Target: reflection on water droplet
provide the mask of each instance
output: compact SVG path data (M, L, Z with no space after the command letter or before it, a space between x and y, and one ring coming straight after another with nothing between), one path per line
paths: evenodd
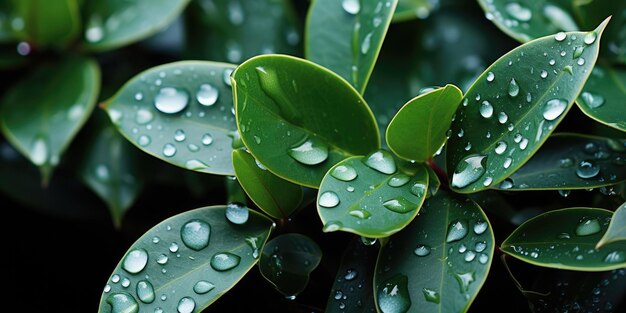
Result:
M378 305L381 312L388 313L396 313L408 311L411 305L411 301L408 289L408 279L406 275L398 274L383 282L378 288Z
M516 97L519 93L520 89L519 86L514 78L512 78L509 84L508 88L508 92L509 96L514 97Z
M477 181L485 172L484 164L485 164L487 157L483 155L470 155L464 159L459 162L452 177L452 187L463 188Z
M159 93L155 97L154 104L157 109L161 112L169 114L172 114L180 112L187 107L189 100L189 95L186 90L168 87L160 89Z
M209 224L201 220L195 219L191 220L184 224L180 231L180 235L183 242L190 249L198 251L203 249L208 246L209 242L211 229Z
M468 231L468 226L466 221L462 220L457 220L449 225L446 240L447 244L448 243L460 240L464 238L467 235Z
M515 2L511 2L506 5L505 9L508 14L519 21L524 22L525 22L529 21L532 17L532 12L530 9Z
M146 250L142 249L134 249L127 254L122 264L122 268L129 273L134 274L138 273L144 269L148 261L148 254Z
M614 252L610 252L604 259L604 262L609 263L620 263L625 261L626 259L626 252L622 251L612 251Z
M424 296L427 301L439 304L440 302L440 297L439 293L431 289L427 288L423 288L423 292Z
M183 297L179 302L177 306L177 311L180 313L192 313L195 307L195 302L192 298L188 297Z
M209 166L204 163L200 161L195 159L192 159L185 162L185 168L191 170L196 170L196 171L200 170L207 169ZM191 145L188 146L188 147L190 151L198 151L197 146Z
M205 294L215 288L215 285L212 283L204 280L200 280L194 285L193 289L195 293L200 294Z
M583 104L592 109L595 109L601 106L605 103L605 98L600 95L595 94L588 92L584 91L580 96L582 100Z
M429 255L431 251L431 250L430 246L426 245L418 244L414 251L414 254L417 256L423 257Z
M151 111L150 111L146 109L142 108L143 109L139 109L136 114L136 122L140 124L146 124L152 121L154 117Z
M401 196L399 196L395 198L390 200L385 201L383 204L384 207L394 212L403 214L417 209L418 205L412 202Z
M350 181L354 180L357 176L357 172L356 171L352 166L348 165L339 165L334 168L331 172L331 176L339 180L344 181Z
M584 47L583 46L580 46L576 47L573 53L573 57L574 59L578 58L582 55L584 51Z
M410 177L402 173L399 173L394 175L389 179L388 184L389 186L394 187L400 187L404 185L409 182L410 178Z
M169 157L171 157L175 155L177 150L176 147L172 144L169 143L165 144L162 151L164 156Z
M352 269L348 269L345 274L344 277L345 280L347 281L351 281L355 279L357 277L358 273L356 270Z
M167 264L168 260L169 259L167 255L163 254L162 254L158 256L156 262L161 265L163 265Z
M507 148L507 146L506 142L502 141L501 141L497 143L495 150L495 152L499 155L505 152Z
M127 293L122 292L118 293L112 294L107 297L106 301L111 307L111 313L137 313L139 310L139 306L137 302L134 297Z
M392 155L388 152L384 150L380 150L375 152L374 152L365 157L363 162L369 167L382 173L387 174L392 174L396 172L396 165Z
M512 163L512 158L510 157L506 157L503 163L503 167L506 169L509 168Z
M492 72L488 72L487 76L486 78L488 82L490 82L494 81L495 77L495 74Z
M345 11L346 12L352 15L354 15L358 14L361 8L361 6L359 0L342 0L342 7Z
M481 254L478 259L479 263L482 264L486 264L488 262L489 258L487 254Z
M201 84L196 94L196 98L198 102L202 105L207 106L211 106L215 104L216 103L219 96L219 90L211 85L212 84Z
M587 236L595 234L601 231L601 226L599 220L596 218L585 218L577 225L576 230L576 235L581 236Z
M567 109L568 105L567 100L561 99L553 99L546 102L543 109L543 116L546 120L550 121L554 120L563 114L563 112Z
M470 250L465 253L464 260L467 262L471 262L475 259L476 255L477 254L473 251Z
M574 165L574 161L572 158L566 157L568 158L563 158L559 160L559 166L562 168L566 168L570 167Z
M230 77L233 71L233 69L229 68L225 69L224 68L223 75L223 79L224 83L228 86L232 86L231 85Z
M48 157L48 147L47 143L43 139L39 137L34 142L31 149L30 154L30 158L32 163L38 166L42 165L47 161Z
M498 115L498 120L500 124L505 124L508 120L508 115L504 112L500 112Z
M218 253L214 255L211 259L210 264L213 269L220 272L229 270L239 265L241 259L239 256L229 252L221 252L223 253Z
M151 283L145 280L142 280L137 283L136 289L136 293L141 302L146 303L152 303L155 299L155 294L154 289Z
M479 108L479 111L482 117L486 118L490 118L493 114L493 107L490 102L485 100L485 102L484 100Z
M141 135L138 139L138 142L140 146L144 147L148 146L151 142L151 140L149 136L145 135Z
M555 35L555 39L558 41L563 41L566 37L567 36L566 33L562 32L560 32Z
M327 191L322 193L319 197L318 202L319 205L326 208L332 208L336 207L339 203L340 201L339 197L335 192L331 191Z
M371 38L373 34L373 32L369 32L364 38L362 43L361 46L361 53L363 54L367 54L370 48L371 42Z
M349 215L356 217L360 219L368 219L370 216L371 218L371 213L365 210L359 209L355 209L348 212Z
M323 230L325 232L333 232L339 230L343 225L341 222L337 221L330 221L325 224L324 223Z
M486 249L487 245L488 244L484 241L480 241L475 244L475 251L478 252L482 252Z
M473 230L475 234L480 235L484 233L488 227L488 223L485 221L480 220L475 223L473 227Z
M328 147L324 143L320 141L315 138L310 138L298 145L289 149L287 152L292 158L301 163L307 165L313 165L320 164L328 158Z
M202 144L206 146L210 145L213 141L213 137L208 133L206 133L202 136L201 140Z
M232 224L240 225L244 224L248 221L249 217L249 208L241 203L229 203L226 208L225 215L229 222L234 223Z
M186 139L186 135L185 132L181 129L177 129L174 135L174 137L175 141L180 142L184 141Z
M424 184L417 182L415 182L411 187L410 192L414 195L420 198L423 197L426 191L427 186Z
M598 175L600 171L600 169L594 162L590 161L581 161L578 165L576 172L577 176L583 179L587 179L592 178Z
M586 34L583 40L585 44L590 45L594 43L597 37L597 33L594 31L593 31Z
M460 274L455 274L456 279L459 284L461 293L465 293L469 290L469 285L475 280L474 276L474 272L470 272L466 273Z

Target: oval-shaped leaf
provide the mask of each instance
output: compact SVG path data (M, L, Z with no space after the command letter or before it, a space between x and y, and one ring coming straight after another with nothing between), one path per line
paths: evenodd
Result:
M565 115L580 92L597 58L601 33L608 22L608 19L595 30L586 33L582 32L561 33L535 40L512 50L489 67L477 80L466 94L462 104L457 111L455 120L452 124L447 154L447 166L451 174L451 187L456 191L463 193L477 192L498 183L511 174L528 160L543 143Z
M282 179L271 173L249 153L243 150L233 150L233 164L237 179L249 197L259 208L272 217L278 219L285 218L291 215L298 207L302 199L303 192L302 187Z
M260 272L276 289L288 298L292 299L306 288L309 278L310 273L319 265L322 257L322 252L320 248L313 240L306 236L293 233L278 236L267 243L263 249L259 265Z
M599 63L593 70L582 92L576 101L579 108L587 115L597 121L604 124L622 131L626 132L626 68L622 67L608 65L604 63Z
M76 0L57 0L53 1L41 0L32 0L30 1L13 1L15 9L13 18L20 20L23 25L17 33L22 40L28 41L42 47L51 45L62 46L66 44L77 36L80 30L80 21L78 4Z
M259 253L272 230L272 223L269 219L251 210L248 219L244 224L234 224L226 218L227 208L223 206L214 206L193 210L171 217L149 230L131 246L107 282L100 303L99 312L152 312L159 308L165 312L200 312L236 284L252 267L256 263Z
M379 250L379 245L366 245L362 243L360 238L357 237L350 241L344 253L328 299L325 312L328 313L349 313L376 312L375 305L372 293L373 289L373 275L375 268L376 260Z
M561 269L585 271L604 271L626 267L626 242L618 242L605 245L597 250L593 248L606 231L611 219L611 212L603 209L583 208L570 208L552 211L542 214L527 221L517 228L502 244L500 249L505 253L528 263L540 266Z
M435 0L398 0L397 7L393 14L392 22L400 22L407 21L415 19L425 19L429 17L432 13L438 9L439 5L439 1Z
M478 205L468 199L456 198L442 192L438 195L427 199L419 215L407 228L390 238L388 243L381 249L376 267L375 282L375 298L379 310L383 312L466 312L485 281L492 262L494 247L493 233L487 218Z
M87 147L79 171L80 179L108 205L114 225L119 228L125 213L132 205L143 187L144 179L137 153L140 153L131 145L111 126L101 126Z
M477 0L486 13L486 17L493 22L499 28L513 38L521 42L525 42L554 33L561 31L576 31L580 29L574 16L572 0L519 0L515 1L495 0Z
M20 81L7 92L0 102L0 129L9 142L33 163L41 169L44 182L48 180L54 167L59 163L62 154L90 115L95 105L100 86L100 73L97 63L91 59L73 56L61 60L54 64L46 64L38 68L24 80Z
M301 31L296 23L296 16L291 1L285 0L257 0L253 1L239 0L218 0L216 1L200 1L192 2L190 9L186 11L187 52L192 58L239 63L256 55L272 53L282 53L292 55L301 55Z
M390 149L397 155L405 159L423 162L430 160L436 152L444 143L446 139L446 132L449 128L451 119L463 97L462 93L456 86L448 84L444 87L433 90L413 98L400 109L388 126L386 134L386 142Z
M614 212L607 230L603 236L600 240L596 245L596 250L604 246L613 242L622 241L626 241L626 203L624 203Z
M152 68L137 75L124 85L117 94L107 101L104 106L114 124L127 139L143 151L171 164L195 171L224 175L234 175L231 158L231 151L238 138L236 128L229 76L234 69L233 65L222 63L194 61L182 61L168 64Z
M363 94L377 58L398 0L374 1L344 0L315 0L311 5L308 12L306 24L305 53L306 58L331 70L348 81L358 91Z
M164 29L178 17L190 0L137 0L133 1L121 0L93 0L84 2L84 18L85 22L84 45L88 50L97 51L111 50L140 40L150 36Z
M510 190L529 190L542 189L546 190L577 189L587 189L617 184L622 181L626 180L626 141L614 139L573 134L554 134L546 142L528 162L494 188Z
M317 199L318 213L324 225L324 231L329 232L341 230L354 233L369 238L377 238L386 237L399 231L412 221L418 213L426 196L428 185L428 173L425 167L421 165L415 167L415 174L409 174L397 169L396 164L390 153L384 150L380 150L364 157L358 156L349 158L340 162L331 168L323 179Z
M240 65L233 74L233 84L237 117L237 123L243 142L257 160L278 176L295 183L310 187L317 188L327 170L333 165L350 155L362 155L377 149L380 145L378 130L371 112L362 97L345 81L333 73L308 61L284 55L267 55L253 58Z

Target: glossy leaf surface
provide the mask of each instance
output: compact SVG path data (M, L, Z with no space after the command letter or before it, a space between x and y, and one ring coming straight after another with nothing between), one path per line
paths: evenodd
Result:
M412 221L418 213L427 194L428 182L428 173L425 167L420 165L415 168L415 174L408 174L398 170L395 162L390 153L384 150L380 150L364 157L351 157L332 167L325 176L321 184L317 200L318 213L324 225L323 231L328 232L341 230L354 233L369 238L377 238L386 237L399 231Z
M243 277L258 260L258 255L271 231L272 222L260 214L250 210L248 220L243 224L234 224L226 218L227 207L221 206L214 206L193 210L177 215L162 222L144 234L132 245L107 282L100 303L99 312L107 313L128 312L153 312L159 308L165 312L200 312L227 291Z
M626 203L624 203L614 212L607 230L603 236L596 245L596 249L611 243L621 241L626 241Z
M236 128L229 76L233 69L233 65L223 63L192 61L182 61L155 67L137 75L128 82L110 99L104 105L112 121L126 138L143 151L171 164L195 171L224 175L234 175L231 158L231 150L237 147L238 136Z
M360 95L342 79L331 72L308 61L283 55L268 55L253 58L240 65L233 74L233 84L237 115L237 123L243 142L257 160L267 167L273 173L285 179L305 186L317 188L327 170L342 159L351 155L363 155L377 149L380 143L377 128L371 112Z
M493 233L487 218L478 205L468 199L456 198L442 192L436 196L427 199L418 217L404 230L390 238L388 243L381 250L376 268L375 283L375 299L380 312L466 312L485 281L492 262L494 247Z
M597 121L604 124L622 131L626 132L626 67L612 66L600 62L593 70L582 92L576 101L579 108L587 115Z

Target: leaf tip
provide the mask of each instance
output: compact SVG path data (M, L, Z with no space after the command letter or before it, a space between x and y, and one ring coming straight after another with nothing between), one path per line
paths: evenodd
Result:
M607 26L610 21L612 17L612 15L609 15L595 30L595 32L597 32L599 36L602 35L603 32Z

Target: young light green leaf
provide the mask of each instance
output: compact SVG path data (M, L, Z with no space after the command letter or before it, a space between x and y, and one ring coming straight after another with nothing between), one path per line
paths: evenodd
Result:
M302 187L282 179L271 173L249 153L243 150L233 150L233 164L237 179L249 197L259 208L272 217L278 219L289 217L298 207L302 199Z
M626 132L626 68L617 66L612 66L605 63L599 63L593 70L582 92L576 100L578 107L587 115L597 121L604 124L622 131Z
M84 2L84 45L86 49L93 51L102 51L114 49L144 39L164 29L178 17L190 0L137 0L133 1L121 0L92 0Z
M544 267L582 271L605 271L614 269L626 267L626 242L617 242L605 245L598 249L594 249L596 244L606 231L611 219L611 212L603 209L585 208L568 208L544 213L527 221L517 228L502 244L500 249L505 253L528 263Z
M234 69L233 65L222 63L194 61L185 61L172 63L152 68L139 74L124 85L117 94L107 101L104 106L114 124L127 139L143 151L171 164L195 171L223 175L234 175L231 159L231 150L237 147L239 136L236 130L229 75Z
M190 10L186 11L187 52L192 58L239 63L256 55L272 53L282 53L292 55L301 55L301 42L302 34L296 22L296 15L291 1L285 0L257 0L253 1L241 0L218 0L209 2L205 1L195 1L190 4Z
M456 198L441 191L437 196L427 199L421 213L407 228L390 238L388 243L383 247L379 255L374 278L376 303L381 312L466 312L481 288L487 277L493 257L494 245L493 233L487 218L478 205L468 199Z
M93 60L86 58L73 56L61 60L54 64L45 64L41 66L23 80L14 85L0 100L0 129L9 142L33 163L40 168L44 183L49 180L52 170L59 162L62 154L90 115L95 105L100 86L100 73L97 63Z
M598 249L608 244L619 241L626 241L626 203L624 203L614 212L610 223L606 232L600 240L596 245L595 248Z
M505 190L537 190L587 189L611 185L626 180L626 141L622 140L573 134L554 134L546 142L529 161L494 188Z
M392 23L407 21L415 19L424 19L428 18L431 14L437 10L439 6L439 1L435 0L398 0L397 8L393 14Z
M372 279L379 250L378 246L368 246L362 243L360 238L355 237L348 245L344 253L328 299L325 312L328 313L356 313L375 312L375 305L372 293L373 289L372 283Z
M258 260L259 252L263 247L272 229L272 221L260 214L250 210L248 220L242 224L235 224L226 219L227 209L224 205L200 208L177 215L166 220L149 230L133 244L113 272L105 287L100 301L99 312L106 313L163 311L164 312L200 312L234 286L252 267Z
M499 28L513 38L521 42L526 42L541 37L561 31L571 32L579 30L580 28L575 19L572 5L570 1L540 0L519 0L515 1L495 0L478 0L486 14L487 19L491 20Z
M53 1L41 0L33 0L29 1L13 0L14 14L13 21L18 20L19 30L16 30L17 35L22 40L27 41L41 47L50 46L64 46L77 36L80 30L80 21L78 4L76 0L57 0Z
M388 126L386 134L386 142L390 149L397 155L405 159L423 162L430 160L436 152L446 142L446 132L449 128L451 119L463 97L462 92L455 86L449 84L442 88L432 90L413 98L400 109Z
M266 55L253 58L240 65L233 74L233 84L238 127L243 141L254 157L276 175L291 182L310 187L317 188L329 168L346 157L353 155L362 155L379 148L380 144L376 123L364 100L345 80L331 72L313 63L293 57L282 55Z
M317 200L318 213L323 223L325 233L340 230L354 233L369 238L377 238L386 237L399 231L412 221L418 213L427 194L428 182L428 173L425 167L421 165L415 167L415 173L411 174L398 170L395 162L391 154L384 150L379 150L364 157L360 156L347 158L331 168L322 181Z
M601 33L608 22L608 18L595 30L588 32L561 33L532 41L517 48L508 53L493 64L481 75L466 94L453 122L447 148L447 166L451 173L451 187L456 191L463 193L478 192L502 181L528 160L543 143L563 118L580 92L592 69L597 57ZM582 53L576 55L575 51L579 47L583 49Z
M111 126L101 126L93 137L87 147L79 171L80 179L108 205L114 225L119 228L125 213L132 205L143 187L144 181L139 160L137 155L138 151L131 145Z
M259 263L259 269L264 278L268 280L275 288L289 299L293 299L301 292L305 289L308 283L310 273L319 265L322 257L322 252L320 248L313 240L306 236L294 233L289 233L278 236L267 243L264 248Z
M376 1L342 0L315 0L311 5L308 12L306 24L305 51L306 58L331 70L348 81L363 95L368 81L377 58L398 0Z

